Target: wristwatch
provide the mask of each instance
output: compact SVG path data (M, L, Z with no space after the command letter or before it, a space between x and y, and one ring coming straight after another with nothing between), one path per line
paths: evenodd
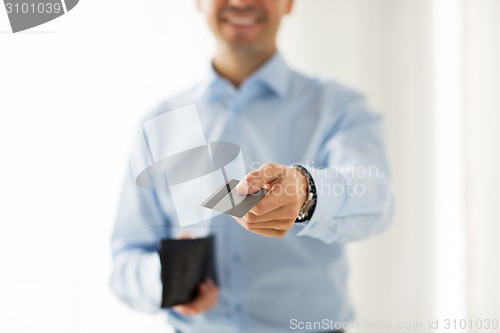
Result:
M298 170L303 174L307 181L308 187L308 194L306 199L300 210L295 222L297 223L309 221L313 215L316 205L317 197L316 188L313 180L310 174L307 169L300 165L291 165L291 167Z

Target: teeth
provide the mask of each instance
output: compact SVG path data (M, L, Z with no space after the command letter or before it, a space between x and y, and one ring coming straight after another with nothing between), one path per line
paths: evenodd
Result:
M241 17L235 18L237 17L230 17L229 19L228 17L228 22L232 24L239 25L251 25L256 23L256 19L254 18L250 18L244 17L246 18Z

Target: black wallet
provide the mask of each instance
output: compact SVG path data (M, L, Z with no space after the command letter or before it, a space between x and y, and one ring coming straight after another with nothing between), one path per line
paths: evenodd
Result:
M214 236L209 236L204 238L188 239L163 239L160 245L159 252L161 263L161 277L163 285L162 300L161 307L165 308L192 301L197 296L199 284L207 278L211 278L217 285L215 265L214 244Z

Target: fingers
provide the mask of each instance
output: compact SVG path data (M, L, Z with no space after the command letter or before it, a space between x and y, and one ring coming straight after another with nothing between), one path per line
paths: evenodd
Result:
M214 306L216 302L218 297L219 291L214 282L210 278L204 283L200 284L199 289L199 295L196 299L191 302L191 304L194 308L199 310L200 313L209 310L213 306Z
M293 226L299 212L307 197L308 186L306 177L297 169L283 165L271 163L266 163L260 168L248 174L237 186L238 193L252 193L263 187L271 190L254 206L250 210L243 218L235 218L237 222L249 231L266 236L273 237L283 237Z
M236 221L244 228L249 231L257 234L266 236L271 237L282 237L295 225L296 213L290 218L283 218L284 212L290 209L287 207L283 207L262 216L258 216L248 213L242 218L236 218ZM269 219L268 216L272 216L279 216L275 219ZM264 221L258 223L262 218ZM248 220L254 220L251 222Z
M198 294L196 298L192 302L184 304L174 306L172 309L184 315L189 316L193 316L207 311L211 308L217 303L217 299L219 294L219 289L211 279L208 279L199 285L198 290Z
M269 192L254 206L250 210L251 213L257 215L262 215L267 214L279 208L296 202L296 195L297 189L295 184L290 183L284 180L278 184L275 184L270 192Z
M276 220L268 221L264 222L250 223L246 221L242 218L235 218L238 223L244 228L250 232L270 237L274 237L281 238L292 228L295 223L295 218L286 220Z
M285 230L287 230L292 227L295 220L295 219L291 220L289 219L287 220L275 220L263 222L253 223L246 223L246 229L250 231L262 231L258 229L261 229Z
M258 190L266 185L271 183L280 177L285 171L287 167L283 165L272 163L265 163L259 168L251 172L243 179L240 182L236 187L237 192L241 194L251 194L257 192Z
M251 211L247 212L242 218L248 223L254 223L252 224L263 222L278 220L288 220L292 219L294 220L297 218L299 209L296 205L285 205L264 214L258 215Z

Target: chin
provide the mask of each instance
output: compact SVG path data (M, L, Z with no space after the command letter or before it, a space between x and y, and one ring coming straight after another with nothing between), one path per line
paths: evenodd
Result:
M251 34L235 32L231 32L229 33L223 34L223 38L226 42L228 44L236 46L251 46L253 45L262 43L264 39L262 35L260 34Z

